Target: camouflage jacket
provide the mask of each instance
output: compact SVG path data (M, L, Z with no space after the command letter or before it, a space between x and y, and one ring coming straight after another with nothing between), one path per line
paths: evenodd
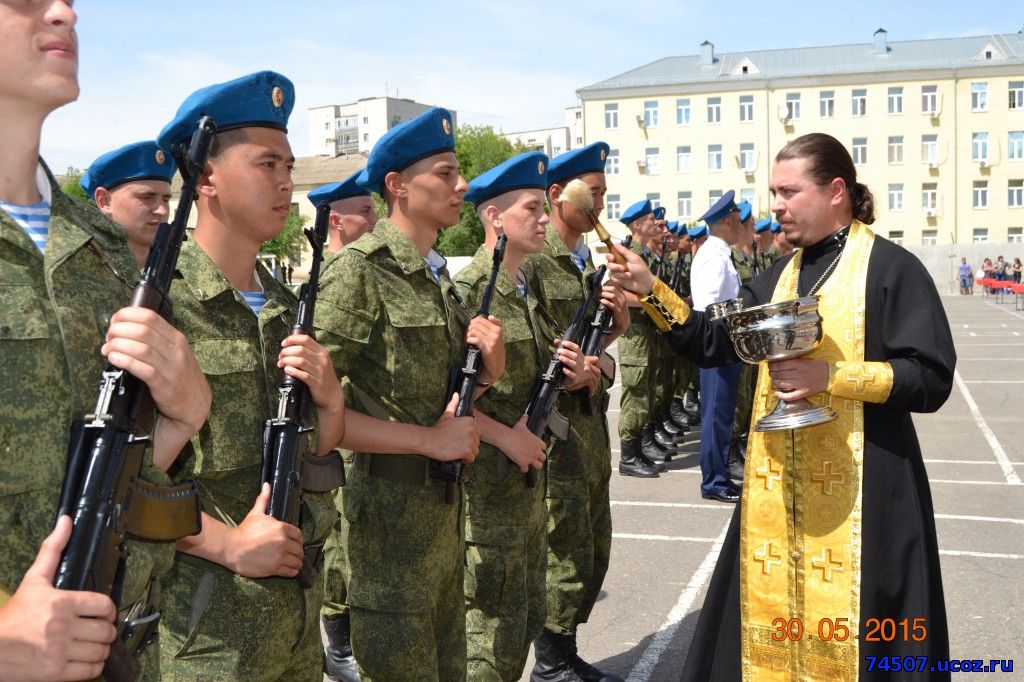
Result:
M175 481L194 477L200 488L203 511L232 527L242 522L253 505L261 486L263 421L277 413L278 388L285 375L276 365L281 343L289 334L297 303L295 296L260 264L256 270L268 301L257 317L194 239L184 242L171 292L176 324L191 344L212 391L212 405L207 421L182 452L170 471ZM305 493L301 527L306 543L325 539L337 515L329 493ZM309 437L309 451L316 452L316 431ZM310 411L315 426L316 409Z
M441 416L448 401L451 374L464 360L466 327L470 316L446 269L442 269L439 285L411 240L387 219L380 219L372 233L366 234L324 265L315 320L317 338L329 352L339 377L345 376L358 390L351 407L366 413L376 411L360 403L359 392L371 398L392 420L431 427Z
M32 554L52 528L65 466L71 422L94 409L100 377L106 363L100 352L111 315L126 304L140 273L122 230L94 207L64 195L44 165L50 183L51 217L45 257L18 224L0 210L0 433L0 505L17 504L11 496L32 491L51 491L45 509L33 509L25 519L25 533L0 533L0 557L20 556L6 542L30 542ZM151 573L168 569L173 551L170 544L133 543L121 603L129 603L139 597ZM28 566L0 560L0 584L14 587ZM167 484L167 476L152 466L149 451L144 466L144 477L154 483Z
M760 264L755 262L756 256L749 257L741 250L734 248L732 250L732 257L734 265L740 278L741 284L745 284L751 281L756 275L760 268Z
M646 366L654 349L659 332L642 309L638 307L630 307L631 324L621 337L618 345L620 364L632 366ZM629 246L633 252L640 256L649 264L652 260L650 253L635 241Z

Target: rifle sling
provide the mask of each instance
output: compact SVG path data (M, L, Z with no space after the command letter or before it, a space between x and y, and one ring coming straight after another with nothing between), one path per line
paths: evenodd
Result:
M342 458L338 451L334 450L322 457L306 453L302 475L303 490L307 492L319 493L330 492L344 485L345 479Z
M135 537L152 541L171 541L187 536L199 534L201 528L200 502L197 487L194 481L188 481L182 484L170 487L155 485L140 479L134 479L131 488L131 500L126 520L126 531Z
M401 456L397 455L376 455L364 453L355 453L353 462L356 469L366 472L370 476L387 480L415 485L422 485L429 480L428 468L429 462L428 458L416 455ZM394 421L382 405L353 383L349 384L358 401L369 416L384 421Z

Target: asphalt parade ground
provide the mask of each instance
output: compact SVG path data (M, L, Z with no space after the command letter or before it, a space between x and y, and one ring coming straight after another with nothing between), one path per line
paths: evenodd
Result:
M951 659L1014 659L1014 674L993 674L1001 680L1024 675L1024 483L1024 312L1016 310L1011 296L1003 304L982 295L979 287L973 297L943 296L943 300L954 336L958 358L955 385L946 404L937 414L913 415L934 499L950 635ZM609 414L613 457L611 492L614 535L611 562L603 591L590 620L579 631L580 654L585 659L635 682L677 680L700 612L705 594L734 506L702 499L699 493L698 428L687 435L685 450L658 479L625 478L617 473L618 447L617 433L619 386L615 385ZM954 673L953 680L977 678L975 673ZM532 658L521 680L528 680Z

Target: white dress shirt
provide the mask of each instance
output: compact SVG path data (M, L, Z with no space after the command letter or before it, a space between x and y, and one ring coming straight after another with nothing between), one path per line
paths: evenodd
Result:
M723 301L738 297L740 288L740 279L732 260L732 249L720 238L712 235L707 238L694 257L691 267L691 293L695 309L704 311L709 304Z

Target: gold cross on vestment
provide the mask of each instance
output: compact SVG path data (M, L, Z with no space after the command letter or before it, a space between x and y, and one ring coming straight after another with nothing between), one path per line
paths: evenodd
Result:
M756 476L764 479L765 490L773 491L773 484L776 480L781 482L781 471L777 471L772 468L772 462L769 458L763 466L755 470Z
M775 552L772 543L766 541L760 550L755 550L753 556L754 560L762 564L762 573L769 576L773 565L782 566L781 554Z
M854 386L857 392L863 392L868 384L875 384L877 380L877 376L875 372L863 370L854 375L852 375L845 378L845 383L849 384Z
M825 460L822 464L822 471L810 474L811 481L821 483L824 495L833 495L833 484L842 485L846 484L845 475L841 472L833 473L833 460Z
M813 558L811 563L814 569L822 571L824 581L831 583L833 579L833 571L843 572L843 561L833 561L831 549L822 548L822 553L820 557Z

